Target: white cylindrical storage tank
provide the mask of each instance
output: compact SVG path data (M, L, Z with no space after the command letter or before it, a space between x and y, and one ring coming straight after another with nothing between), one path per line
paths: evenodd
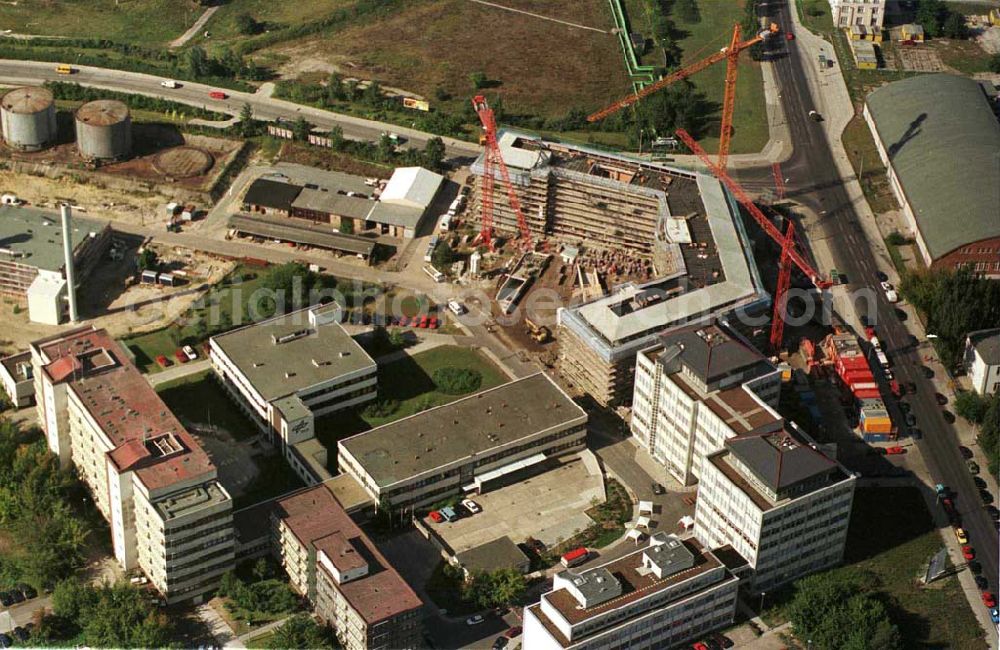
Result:
M23 151L37 151L54 142L57 136L56 110L52 93L47 88L37 87L22 87L7 92L0 101L0 121L4 140L11 148Z
M128 107L122 102L115 100L97 100L86 103L77 110L75 120L77 145L81 156L89 160L114 160L126 158L130 155L132 142L130 113Z

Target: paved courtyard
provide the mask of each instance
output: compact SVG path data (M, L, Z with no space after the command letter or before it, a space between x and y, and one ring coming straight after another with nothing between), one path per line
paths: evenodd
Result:
M552 545L589 526L593 522L585 513L595 499L602 503L605 499L604 482L598 465L591 452L586 451L570 460L556 464L553 468L520 481L483 494L473 498L484 510L479 514L464 517L452 523L430 524L435 532L457 553L476 547L505 535L518 544L531 536L548 545Z

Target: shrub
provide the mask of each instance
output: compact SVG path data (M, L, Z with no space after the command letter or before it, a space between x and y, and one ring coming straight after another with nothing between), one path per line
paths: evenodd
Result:
M447 394L458 395L470 393L478 389L482 382L482 376L480 372L472 369L452 367L443 367L433 372L433 380L439 391Z
M363 414L367 417L380 418L387 417L398 411L400 404L398 400L392 399L379 399L372 402L365 407Z

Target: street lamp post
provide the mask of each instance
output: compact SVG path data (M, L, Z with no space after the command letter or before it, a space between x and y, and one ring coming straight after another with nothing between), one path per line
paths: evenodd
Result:
M761 594L761 598L760 611L762 614L764 607L764 602L766 594L766 592L762 591Z

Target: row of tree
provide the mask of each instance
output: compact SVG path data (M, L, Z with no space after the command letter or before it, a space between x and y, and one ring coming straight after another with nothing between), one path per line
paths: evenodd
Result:
M869 573L848 569L839 569L809 576L796 582L794 596L788 607L788 614L797 638L809 641L810 647L819 650L866 650L874 648L881 650L897 650L903 647L899 628L891 619L884 594L879 591L877 577Z
M1000 282L977 275L969 267L957 271L948 269L909 272L903 275L900 287L903 296L925 315L927 331L936 335L936 347L945 366L951 370L961 363L966 336L969 332L996 327L1000 327Z
M966 39L970 34L965 22L965 16L952 8L942 0L918 0L915 21L923 27L925 35L930 38L943 37L954 39Z
M82 86L76 83L66 82L50 82L43 84L53 93L54 99L61 100L87 102L102 99L115 99L124 103L134 110L146 110L161 113L176 113L198 118L217 120L226 119L225 115L211 111L159 98L135 94L124 93Z
M988 459L990 473L995 476L1000 472L1000 393L995 393L991 396L985 397L970 391L959 393L955 402L955 409L957 414L979 426L980 431L978 439L980 445Z

